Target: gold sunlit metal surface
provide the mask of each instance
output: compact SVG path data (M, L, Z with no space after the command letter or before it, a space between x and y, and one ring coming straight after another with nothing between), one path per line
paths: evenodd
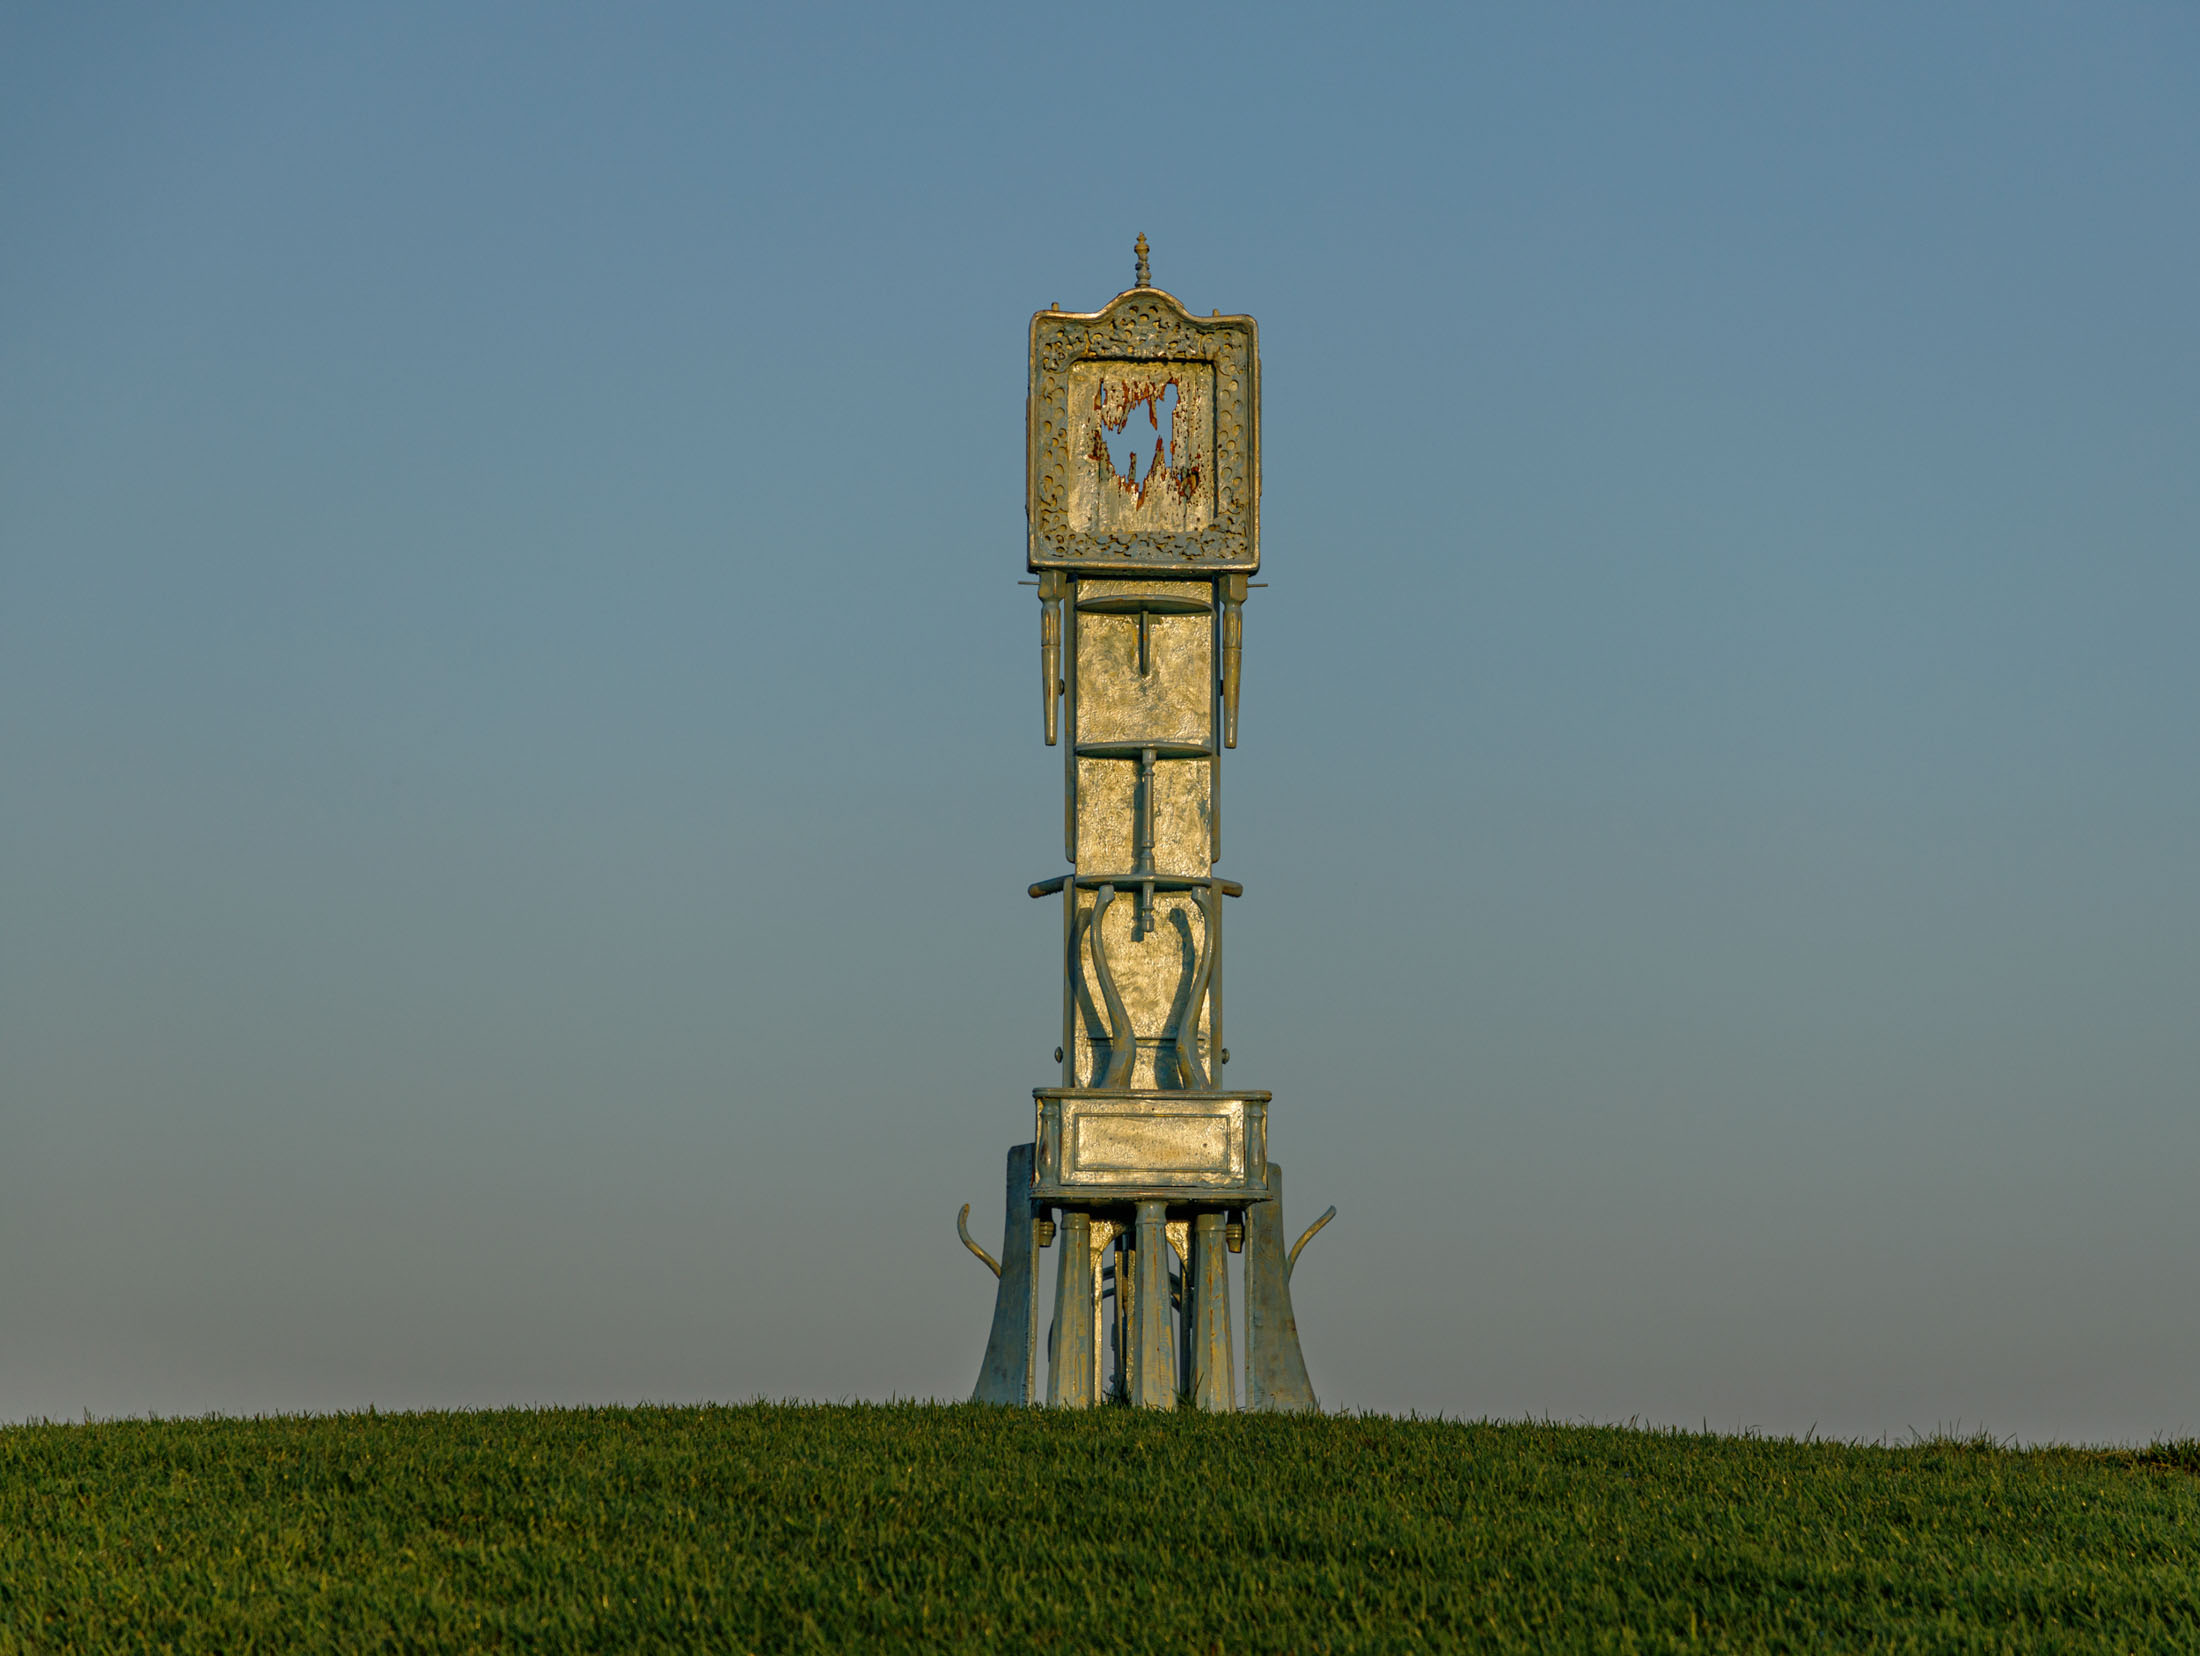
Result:
M1150 282L1150 248L1138 238L1135 285L1094 313L1042 310L1031 321L1027 425L1029 566L1039 593L1044 741L1064 748L1064 872L1029 888L1061 902L1062 1019L1059 1084L1034 1089L1034 1140L1011 1149L994 1324L975 1395L983 1402L1032 1403L1037 1390L1038 1252L1052 1239L1058 1256L1045 1400L1069 1408L1113 1398L1148 1407L1237 1405L1228 1259L1243 1240L1247 1404L1286 1410L1316 1405L1299 1349L1281 1228L1281 1168L1267 1157L1270 1094L1223 1085L1223 906L1243 888L1214 872L1222 851L1221 760L1237 741L1244 604L1259 564L1259 354L1250 316L1198 316Z

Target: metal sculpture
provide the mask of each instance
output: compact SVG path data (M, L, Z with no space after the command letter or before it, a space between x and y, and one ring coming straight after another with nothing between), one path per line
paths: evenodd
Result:
M1032 318L1027 416L1029 566L1039 593L1044 739L1065 749L1065 873L1031 885L1031 897L1060 897L1064 962L1060 1085L1035 1089L1035 1138L1008 1153L1004 1242L997 1262L956 1221L964 1243L998 1278L995 1314L975 1399L1029 1405L1038 1391L1039 1252L1057 1250L1044 1396L1051 1406L1237 1407L1228 1256L1243 1254L1248 1407L1313 1409L1288 1284L1298 1252L1335 1210L1284 1250L1281 1167L1267 1156L1268 1093L1223 1086L1223 904L1243 887L1212 872L1221 852L1221 757L1237 740L1243 605L1259 566L1259 365L1256 323L1248 316L1198 318L1151 282L1147 240L1139 236L1135 285L1093 314L1044 310Z

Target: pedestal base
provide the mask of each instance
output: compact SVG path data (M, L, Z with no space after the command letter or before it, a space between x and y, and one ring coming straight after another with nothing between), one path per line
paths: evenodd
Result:
M1034 1188L1035 1146L1019 1144L1008 1155L1003 1246L993 1325L974 1401L1029 1405L1036 1391L1037 1261L1047 1211L1060 1207L1053 1229L1058 1255L1045 1391L1048 1406L1080 1409L1111 1399L1150 1409L1187 1405L1219 1413L1239 1406L1226 1235L1233 1220L1244 1225L1246 1316L1245 1407L1264 1410L1311 1410L1317 1406L1300 1346L1291 1300L1282 1216L1281 1165L1264 1161L1259 1186L1221 1192L1137 1193L1135 1200L1086 1190L1072 1196ZM1104 1301L1114 1299L1115 1364L1105 1363ZM1170 1263L1181 1252L1181 1275Z

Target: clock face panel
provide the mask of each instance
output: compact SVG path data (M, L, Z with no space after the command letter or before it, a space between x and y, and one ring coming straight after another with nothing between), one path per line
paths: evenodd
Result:
M1213 463L1214 369L1209 362L1166 362L1102 359L1075 363L1068 373L1069 434L1072 463L1066 519L1074 532L1180 533L1204 529L1214 522L1215 468Z
M1029 568L1107 577L1176 572L1193 579L1259 570L1259 366L1256 325L1249 316L1192 317L1174 297L1151 287L1127 291L1093 314L1045 311L1033 316L1027 425Z

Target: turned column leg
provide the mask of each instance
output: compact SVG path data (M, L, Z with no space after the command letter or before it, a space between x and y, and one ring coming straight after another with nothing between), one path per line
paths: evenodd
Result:
M1224 1213L1204 1210L1193 1219L1185 1308L1190 1350L1190 1395L1195 1407L1210 1411L1229 1411L1235 1408L1234 1362Z
M1049 1406L1076 1408L1091 1407L1098 1399L1096 1267L1091 1244L1091 1219L1088 1213L1064 1210L1058 1228L1057 1244L1060 1253L1047 1393Z
M1134 1406L1167 1409L1176 1403L1176 1383L1167 1262L1171 1253L1166 1232L1166 1205L1160 1201L1141 1201L1136 1206L1135 1235L1136 1277L1128 1368L1130 1401Z

